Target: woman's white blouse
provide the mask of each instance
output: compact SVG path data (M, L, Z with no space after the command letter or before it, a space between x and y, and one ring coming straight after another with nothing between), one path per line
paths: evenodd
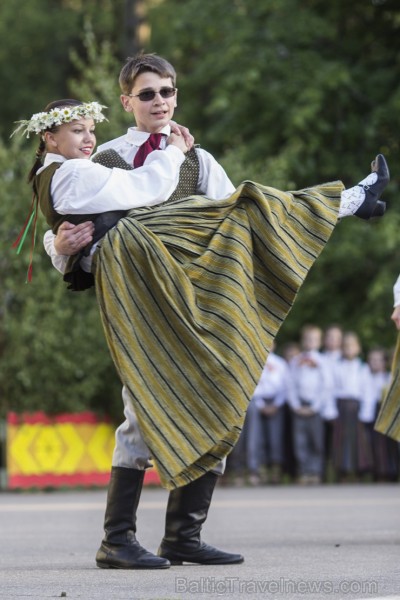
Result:
M164 201L174 192L179 180L179 169L184 160L185 156L177 147L170 145L165 150L152 152L146 159L145 165L135 170L111 169L84 159L74 159L66 160L63 156L50 153L46 155L43 167L39 170L38 174L53 162L62 162L61 166L54 174L51 184L51 191L54 209L60 214L92 214L101 213L113 210L127 210L138 207L154 205Z

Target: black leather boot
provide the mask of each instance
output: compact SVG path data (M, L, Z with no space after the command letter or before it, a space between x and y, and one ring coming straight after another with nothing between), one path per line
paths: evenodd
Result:
M218 476L210 471L198 479L184 486L170 492L167 509L165 535L158 550L158 555L168 559L172 565L178 565L186 562L217 565L242 563L244 559L242 555L228 553L208 545L201 541L200 534L201 528L207 517L209 507Z
M96 563L98 567L105 568L132 569L153 569L170 567L169 561L153 554L142 547L136 539L136 513L142 488L145 471L120 467L112 467L108 492L104 526L105 536L96 555Z

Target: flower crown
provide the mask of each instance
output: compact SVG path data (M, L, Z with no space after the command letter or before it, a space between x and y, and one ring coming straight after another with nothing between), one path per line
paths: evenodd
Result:
M74 106L62 106L52 109L47 112L42 112L34 114L30 120L24 120L16 121L19 125L10 136L11 137L23 128L22 134L29 138L31 133L39 134L41 132L50 129L55 126L70 122L82 118L91 118L96 122L101 122L108 119L102 113L102 109L107 107L95 102L89 102Z

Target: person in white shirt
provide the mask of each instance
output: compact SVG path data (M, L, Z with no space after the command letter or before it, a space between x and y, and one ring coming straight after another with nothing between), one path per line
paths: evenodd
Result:
M165 203L165 198L174 191L187 147L183 138L171 134L168 147L163 151L155 151L147 158L143 167L129 171L116 168L110 169L83 159L88 159L95 145L94 122L102 120L101 107L96 103L82 103L72 100L62 100L49 105L43 114L34 115L30 121L24 122L27 132L38 129L42 132L40 149L44 146L44 163L41 167L36 160L29 176L36 200L49 222L57 227L64 217L82 219L89 213L96 217L92 203L100 205L108 194L112 195L111 203L126 214L127 209L135 209L138 221L130 221L136 226L140 219L142 209ZM122 464L112 468L105 522L106 536L97 554L96 561L99 567L130 568L166 568L170 566L169 560L162 555L156 556L141 547L135 537L135 507L138 503L145 469L149 464L151 453L140 435L133 445L135 453L132 458L138 468L131 468ZM177 494L170 493L169 514L175 511L168 524L181 536L180 549L182 560L188 558L192 562L209 562L214 564L239 563L243 561L242 555L224 552L200 542L199 532L211 499L209 478L207 478L207 496L197 484L194 496L193 485L187 484L183 496L184 505L178 513L176 503ZM130 399L125 402L126 426L138 429L135 413L129 415ZM141 187L141 176L145 185L147 179L158 181L151 192ZM93 260L102 258L101 247L104 243L104 236L93 253ZM77 194L86 184L87 188L82 200ZM111 181L116 183L117 193L113 196ZM114 282L110 282L106 294L113 289ZM104 295L98 292L99 303L103 301ZM166 232L170 233L171 223L169 218ZM211 481L215 485L216 474L209 472L213 477ZM179 204L178 211L184 211L186 207ZM104 258L105 268L109 267L108 259ZM126 435L125 442L132 439L131 435ZM194 542L194 548L184 549ZM119 446L113 455L118 457ZM166 170L164 164L170 162ZM107 312L107 320L112 315ZM127 395L127 385L123 391Z
M370 368L373 386L372 404L366 407L364 419L371 437L373 457L373 472L375 481L397 481L399 474L399 444L394 440L372 429L378 414L384 397L389 389L391 378L390 372L387 367L387 355L384 349L380 348L373 348L368 352L367 363Z
M94 157L95 162L109 151L115 152L128 165L133 166L138 151L147 141L152 133L156 132L162 135L158 146L161 150L166 148L168 136L171 132L171 120L177 103L176 74L173 66L160 56L143 54L137 57L128 59L120 73L119 80L122 93L120 97L124 110L134 115L135 125L128 128L126 133L99 146ZM60 226L57 237L50 231L46 232L44 238L45 249L52 259L53 266L64 274L69 254L75 253L92 240L92 226L90 221L75 226L66 222ZM185 195L200 194L212 198L224 199L234 192L235 188L224 170L211 154L200 147L196 147L195 156L198 161L198 177L194 188L187 190ZM157 87L165 94L175 91L170 97L153 97L152 101L145 98ZM156 178L145 183L149 186L148 193L155 193L158 183ZM89 257L83 264L84 270L90 270L91 262ZM138 95L133 94L137 87Z
M323 344L322 349L323 355L326 360L328 367L331 371L332 379L335 366L337 362L342 356L342 352L343 330L341 326L333 323L325 328L323 336ZM333 440L334 422L337 417L337 409L332 396L332 402L327 403L324 408L322 414L324 422L324 480L328 479L333 460Z
M360 418L363 422L371 424L375 421L380 404L383 398L383 396L389 385L390 381L390 373L387 367L387 359L385 350L382 348L372 348L367 355L367 364L371 373L372 393L367 397L367 401L362 404L360 412Z
M320 351L322 340L322 330L314 325L307 325L302 328L301 337L301 353L291 360L290 367L291 377L289 389L289 403L293 412L293 433L294 449L298 467L299 482L304 484L313 483L320 483L322 477L324 450L324 432L322 414L325 406L330 403L333 391L331 373L326 360Z
M343 331L342 327L336 324L332 324L324 329L323 338L322 351L325 357L334 364L342 355L342 351Z
M284 418L283 407L288 395L290 372L286 361L273 351L269 354L260 378L252 397L247 413L247 464L250 475L249 480L251 484L257 485L261 482L260 469L263 465L267 468L266 483L279 483L281 479L281 474L284 457L284 445L283 432Z
M142 549L134 539L136 507L143 479L143 471L151 454L157 463L162 482L172 489L167 512L166 533L159 550L160 556L176 563L184 561L215 564L243 562L242 555L225 553L200 542L200 531L207 514L216 479L214 471L227 454L239 435L249 394L261 357L266 355L274 335L294 300L297 290L339 217L354 214L362 218L383 215L384 205L378 197L390 178L384 156L378 154L372 174L353 188L344 191L340 182L288 193L250 183L244 184L226 200L211 201L206 198L190 198L178 206L168 199L156 208L153 200L135 208L128 218L120 219L101 240L101 247L93 253L96 288L107 339L126 391L127 440L132 439L131 427L140 436L139 448L146 460L139 465L138 456L117 446L114 459L120 454L130 462L113 464L105 524L106 534L97 556L97 566L125 568L161 568L169 565ZM115 201L105 202L108 181L91 180L87 194L78 201L75 187L76 177L52 179L58 169L61 174L70 168L52 161L36 178L43 183L40 198L47 204L49 220L57 227L74 215L76 223L84 223L88 216L116 210ZM176 90L172 76L146 68L132 79L130 92L122 95L125 108L133 111L142 128L149 122L148 130L157 134L170 121L176 101ZM251 300L263 291L262 277L269 279L277 268L277 279L288 279L287 289L280 289L270 308L259 302L256 309ZM47 152L71 159L58 145L65 142L66 121L43 128ZM178 383L184 387L179 394L175 377L172 385L158 386L152 370L167 380L177 368L183 374ZM216 360L215 346L221 344L230 349L230 361ZM200 265L197 254L210 264L206 278L196 283ZM201 411L210 410L213 403L219 405L206 429L202 423ZM257 339L250 349L242 346L250 327L257 331ZM186 374L189 363L203 373L195 385ZM213 335L208 339L208 326L198 327L199 309L206 323L213 323ZM88 158L92 150L89 139L76 149ZM255 277L253 282L248 279L248 257L252 254ZM232 374L226 381L226 389L218 385L221 370ZM264 247L273 247L275 238L279 241L269 263ZM174 445L169 434L160 434L159 425L174 432ZM218 301L215 306L207 299L211 289ZM293 244L301 246L301 253L293 248L288 256L286 248ZM299 235L297 211L305 226ZM212 376L203 376L209 364L213 370ZM101 199L98 204L88 204L92 196ZM257 294L247 288L256 281ZM203 352L210 354L210 360L199 359ZM188 357L196 346L199 357ZM218 224L218 235L208 235ZM186 422L188 411L191 415L191 427ZM316 221L319 225L318 237L314 235ZM193 302L193 282L198 301ZM238 370L243 363L245 370L237 377ZM133 396L136 402L134 411L130 410ZM222 407L218 403L221 394L225 398ZM292 221L297 235L289 231ZM131 319L134 315L136 327L132 330ZM314 223L312 229L306 226L309 219ZM185 360L178 358L179 352L185 353ZM207 301L199 300L204 290ZM165 351L171 342L174 350ZM188 210L189 222L182 211ZM196 218L202 226L195 228ZM285 263L284 273L278 266Z
M290 481L295 481L297 477L297 467L293 444L293 413L287 400L284 405L283 409L284 417L284 462L283 469L284 475L289 477ZM292 340L285 343L280 347L280 353L288 365L289 365L293 358L301 352L300 342Z
M127 133L100 146L94 158L96 162L105 156L108 164L110 151L115 153L128 166L133 166L141 149L153 133L160 134L159 149L165 151L171 130L170 124L177 102L176 74L172 65L160 56L144 54L127 60L120 73L121 102L125 111L134 115L136 125L129 128ZM143 183L148 186L147 193L142 200L142 205L146 204L145 200L148 196L155 197L164 194L163 201L174 196L183 197L195 194L203 194L210 198L225 198L234 192L235 188L224 171L211 154L200 148L196 148L190 160L186 159L182 165L180 176L174 187L166 194L159 186L158 179L148 177ZM126 419L116 431L116 443L113 458L112 478L118 483L120 476L119 467L129 467L131 476L143 474L143 465L149 465L149 451L143 440L130 395L125 386L122 395ZM178 506L181 513L186 510L186 519L196 514L199 525L206 514L218 476L224 472L225 464L224 459L200 480L184 488L179 488L171 492L167 509L166 530L171 529L170 523ZM54 266L61 272L65 272L69 254L73 254L92 241L93 229L90 221L74 225L66 220L58 229L57 236L51 231L46 232L44 239L45 249L51 257ZM199 560L208 561L238 560L238 555L218 554L214 551L199 553ZM80 267L85 272L90 272L94 247L89 255L80 259ZM195 496L198 503L202 500L202 507L194 511L187 505L193 493L192 488L196 488ZM195 177L188 175L188 168L192 171L197 168L198 172ZM177 519L173 520L172 530L177 533ZM102 566L109 560L102 557L98 564ZM86 278L80 270L79 275L86 282ZM182 183L181 190L175 188ZM110 204L105 210L111 210ZM192 552L191 559L196 559Z
M337 362L334 373L334 387L336 404L338 415L334 425L334 466L337 478L341 481L351 480L371 471L372 467L372 451L368 434L363 422L369 418L369 408L373 403L373 383L369 367L361 358L361 345L358 335L353 332L346 332L343 337L342 359Z

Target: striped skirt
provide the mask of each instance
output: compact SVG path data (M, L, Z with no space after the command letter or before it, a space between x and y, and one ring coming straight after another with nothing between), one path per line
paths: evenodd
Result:
M120 378L130 393L142 435L150 450L163 486L169 490L186 484L213 468L230 453L240 434L247 407L276 334L289 311L308 272L329 238L336 223L342 184L335 182L295 192L284 192L244 181L229 198L218 201L196 196L151 207L135 209L104 237L94 259L96 291L107 342Z

